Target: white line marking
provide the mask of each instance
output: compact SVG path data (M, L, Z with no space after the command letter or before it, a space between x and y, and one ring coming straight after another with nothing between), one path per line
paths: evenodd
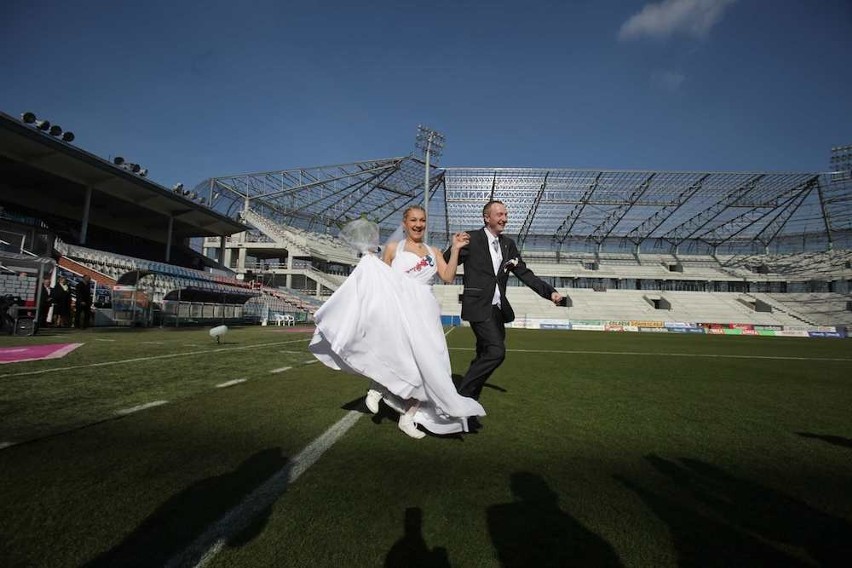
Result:
M109 342L113 342L117 341L115 339L111 339L95 338L96 341Z
M301 351L285 351L281 350L283 351L279 351L279 353L286 354L302 354L305 352Z
M222 383L215 385L217 389L218 388L224 388L232 386L238 384L243 383L247 381L247 379L237 379L233 380Z
M786 360L815 361L842 361L840 362L852 361L852 358L797 357L787 356L734 355L718 354L682 353L638 352L622 351L624 352L582 350L548 350L526 349L507 349L508 352L534 353L561 354L581 354L604 355L641 356L666 356L679 357L712 358L751 359ZM451 350L464 351L474 351L474 348L461 348L455 347Z
M292 369L291 365L286 367L284 367L276 369L270 371L270 373L278 373L286 371Z
M44 373L59 372L76 369L107 366L148 361L214 353L224 351L252 349L294 343L305 342L310 340L304 339L288 341L277 342L219 349L194 351L181 353L168 354L96 363L57 368L52 368L33 371L6 374L0 375L0 378L16 376L35 375Z
M147 341L139 343L144 344L161 345L165 343L166 342L160 341Z
M166 404L169 401L163 400L147 403L126 409L116 411L116 414L124 416L133 413L146 409Z
M303 364L313 364L319 362L319 361L315 359L313 360L304 361Z
M0 450L2 450L12 446L16 445L16 442L0 442Z
M210 526L185 549L173 557L166 563L166 567L203 566L213 558L225 545L229 537L244 529L256 515L272 506L285 492L289 484L293 483L331 447L341 437L351 428L363 414L357 411L351 411L307 446L281 469L251 493L239 504Z

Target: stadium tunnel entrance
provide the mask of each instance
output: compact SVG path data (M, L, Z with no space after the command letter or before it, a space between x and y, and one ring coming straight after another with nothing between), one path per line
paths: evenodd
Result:
M258 296L257 292L232 288L212 282L184 285L168 274L147 270L134 270L120 276L113 290L113 310L116 324L134 326L166 326L250 323L252 316L245 311L245 304Z

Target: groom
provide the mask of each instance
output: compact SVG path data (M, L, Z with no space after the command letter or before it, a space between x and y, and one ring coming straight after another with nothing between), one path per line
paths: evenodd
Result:
M553 287L540 279L527 267L521 258L516 244L511 238L502 235L508 219L506 207L501 201L491 200L483 208L484 228L469 232L470 238L469 245L459 251L459 265L464 265L462 305L461 317L470 323L476 338L476 355L458 388L459 393L478 400L484 384L493 372L505 360L505 324L514 320L515 316L506 296L506 286L510 272L541 296L559 304L563 298ZM444 254L446 259L450 253L448 249Z

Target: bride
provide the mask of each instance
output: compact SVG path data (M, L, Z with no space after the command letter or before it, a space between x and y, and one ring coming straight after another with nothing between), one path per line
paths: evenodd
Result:
M389 242L380 261L373 252L378 241L378 227L366 220L352 221L340 235L364 253L362 259L344 283L315 314L316 328L310 349L319 360L331 368L365 376L374 381L366 397L367 408L375 414L381 400L400 413L399 428L412 438L422 438L425 434L417 425L437 434L467 432L467 417L485 415L485 411L476 400L458 394L452 381L450 362L440 317L440 307L430 288L436 275L446 282L452 282L456 272L459 250L469 243L468 233L455 233L449 261L445 261L440 251L423 243L426 232L426 213L422 207L412 206L404 211L402 228L404 236ZM371 232L370 238L351 238L352 233Z

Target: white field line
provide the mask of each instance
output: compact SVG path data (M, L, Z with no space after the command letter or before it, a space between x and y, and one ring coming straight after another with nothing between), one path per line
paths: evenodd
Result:
M548 350L526 349L507 349L508 352L555 354L577 354L635 356L652 356L657 357L662 356L681 357L704 358L756 359L780 360L819 361L838 361L843 362L848 361L852 362L852 358L801 357L785 356L736 355L714 354L686 353L642 352L622 351L603 351L581 350ZM457 351L474 351L474 348L461 348L455 347L449 349Z
M123 416L143 410L154 407L166 404L169 401L163 400L147 403L133 407L116 411L116 414Z
M320 362L319 361L315 359L311 360L305 361L302 363L306 365L308 364L312 364Z
M283 372L289 370L293 369L292 368L291 366L286 366L288 367L283 367L271 370L270 373L278 373Z
M16 442L0 442L0 450L2 450L12 446L16 445Z
M72 366L46 369L16 373L12 373L0 375L0 378L18 376L35 375L44 373L61 372L69 370L108 366L166 359L198 355L202 355L227 351L235 351L282 345L303 342L308 342L306 338L297 340L259 344L237 347L230 347L202 350L135 358Z
M117 340L113 339L108 339L100 338L96 338L95 341L108 342L114 342Z
M247 379L236 379L229 381L225 382L215 385L216 388L224 388L247 382Z
M210 526L185 549L173 557L166 563L166 567L203 566L213 558L225 545L229 537L240 532L260 513L269 508L286 492L288 485L294 482L355 424L363 414L357 411L351 411L307 446L281 469L255 490L244 498L243 501Z

